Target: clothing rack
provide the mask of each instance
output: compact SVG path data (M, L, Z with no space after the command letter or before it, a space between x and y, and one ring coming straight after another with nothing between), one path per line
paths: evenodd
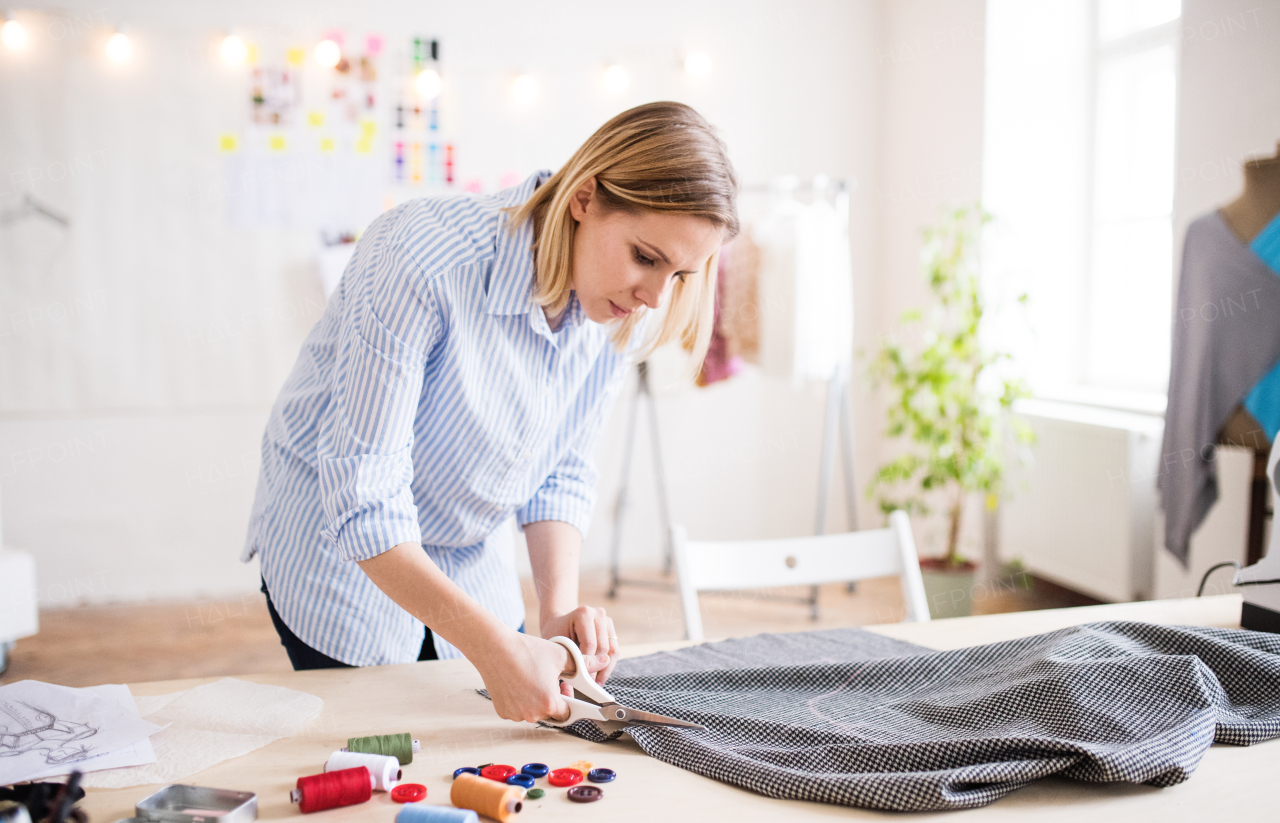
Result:
M637 389L632 401L625 438L620 485L614 507L610 554L610 599L616 598L619 587L625 585L674 590L674 584L669 582L623 578L620 568L620 553L623 524L628 504L631 463L637 431L637 419L640 405L647 406L663 545L663 577L669 577L674 564L670 539L670 514L655 403L649 382L647 362L637 363ZM814 529L814 535L825 534L828 500L836 456L838 451L844 479L846 516L851 530L858 529L858 511L854 481L855 459L850 391L851 357L838 364L828 382L823 441L819 470L819 486ZM807 189L813 197L824 196L834 188L836 209L847 225L849 191L856 186L856 181L829 178L819 175L806 187L801 186L799 177L781 177L769 184L752 184L741 187L744 193L786 192L793 196L798 190ZM812 586L807 597L767 595L763 598L802 603L809 606L812 620L819 619L818 586ZM853 593L857 584L849 582L846 591Z
M641 405L646 405L663 546L663 577L669 577L673 566L673 549L670 539L671 521L655 401L649 381L647 362L636 363L637 388L632 400L625 437L620 483L614 506L610 553L610 586L606 596L615 600L619 586L627 585L675 591L675 583L622 577L620 566L620 554L624 520L628 506L632 457L637 436L638 413ZM850 368L847 362L839 367L829 382L822 451L819 473L819 487L814 535L824 534L829 493L836 452L840 451L845 487L846 516L851 530L858 530L858 518L854 477L854 448L851 404L848 393ZM818 620L818 586L812 586L808 596L762 595L761 599L797 602L810 606L812 620ZM849 582L846 590L853 594L857 584ZM838 439L843 441L845 449L839 450Z
M628 492L631 462L636 438L637 417L640 405L647 405L655 479L663 538L663 577L670 576L673 563L673 549L670 538L671 525L655 403L649 382L647 361L636 363L637 389L632 399L625 440L620 483L614 509L610 552L611 564L610 586L607 597L615 599L619 585L629 585L674 590L674 585L666 582L622 578L620 572L620 552L623 522L628 504Z

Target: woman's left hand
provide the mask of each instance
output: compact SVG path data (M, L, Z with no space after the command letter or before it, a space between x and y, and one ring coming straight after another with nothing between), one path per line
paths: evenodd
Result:
M612 619L607 616L603 608L580 606L567 613L541 621L540 629L543 637L547 639L557 636L565 636L575 641L583 654L589 672L593 673L597 683L604 684L610 675L618 659L619 647L617 634ZM562 683L562 691L571 697L570 686Z

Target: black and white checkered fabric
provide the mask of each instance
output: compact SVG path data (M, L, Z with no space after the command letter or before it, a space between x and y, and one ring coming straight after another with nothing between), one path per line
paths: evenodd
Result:
M1169 787L1190 777L1211 742L1248 745L1280 736L1280 636L1240 630L1111 622L1086 625L1023 639L946 652L929 652L854 630L761 636L731 642L737 650L717 644L621 662L607 688L621 704L702 723L707 731L632 726L625 730L648 754L676 766L769 796L898 811L961 809L985 805L1039 778L1054 775L1092 782L1130 782ZM567 731L601 743L623 734L580 720Z

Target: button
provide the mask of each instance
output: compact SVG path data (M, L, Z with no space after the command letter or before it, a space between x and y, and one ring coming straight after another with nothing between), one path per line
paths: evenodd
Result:
M528 763L521 767L521 772L529 775L535 778L539 778L546 777L550 771L544 763Z
M485 778L499 782L506 782L506 779L517 773L515 768L509 765L497 764L490 764L480 770L480 775Z
M588 774L588 780L594 783L605 783L613 781L616 777L616 773L612 770L607 768L596 768L590 770Z
M576 786L568 790L568 798L572 801L580 803L594 802L602 798L603 792L599 787L590 785Z
M593 769L593 765L590 761L579 760L581 761L576 761L569 764L568 768L575 769L581 772L584 776Z
M549 781L552 786L561 787L573 786L581 782L583 778L583 773L577 769L567 768L552 770L549 776Z
M469 767L462 767L455 770L453 774L455 780L460 774L466 773L479 776L480 772L479 768Z
M517 785L527 790L533 788L535 783L534 777L523 773L515 773L506 778L505 782L509 785Z
M544 796L544 791L540 788L534 788L529 790L526 794L526 799L538 799Z
M393 801L399 803L405 803L416 802L424 799L427 795L427 789L424 785L418 784L407 783L398 785L390 791L390 796Z

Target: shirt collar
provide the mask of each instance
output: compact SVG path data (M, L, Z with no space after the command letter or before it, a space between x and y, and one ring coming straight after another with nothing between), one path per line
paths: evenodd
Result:
M487 314L510 315L524 314L536 305L532 300L535 270L532 248L533 230L531 222L526 221L512 230L510 224L513 215L504 209L521 205L531 197L537 185L545 182L552 174L544 170L535 173L520 184L499 193L500 208L495 245L495 260L490 276L485 306Z

